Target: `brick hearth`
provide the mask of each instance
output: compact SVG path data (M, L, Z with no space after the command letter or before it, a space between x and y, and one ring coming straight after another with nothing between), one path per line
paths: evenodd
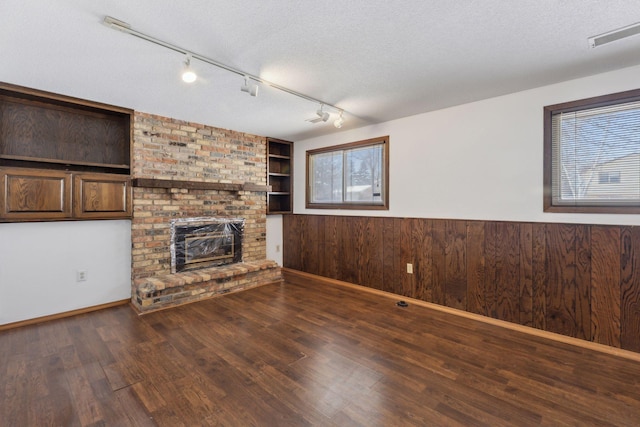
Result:
M132 302L142 312L213 296L217 293L228 292L280 280L280 270L275 263L266 263L266 195L260 191L236 191L135 187L133 193L132 247ZM133 155L133 177L169 180L242 184L249 183L266 186L266 141L263 137L137 112L134 118ZM248 266L262 265L270 267L214 279L206 279L211 272L190 272L183 277L172 275L170 265L170 219L194 217L245 218L243 260ZM199 273L204 280L197 280L178 286L168 286L148 292L148 283L177 283ZM224 266L217 274L225 275Z
M142 313L195 301L228 292L251 288L262 284L275 282L281 280L280 266L272 260L238 263L224 266L200 269L191 271L139 279L134 283L135 291L134 299L136 308Z

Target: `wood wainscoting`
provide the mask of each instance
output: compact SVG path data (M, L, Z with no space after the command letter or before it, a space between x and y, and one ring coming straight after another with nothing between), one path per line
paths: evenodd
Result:
M640 227L573 224L338 216L283 215L283 267L373 288L498 319L640 353ZM412 264L413 274L407 273L407 264Z

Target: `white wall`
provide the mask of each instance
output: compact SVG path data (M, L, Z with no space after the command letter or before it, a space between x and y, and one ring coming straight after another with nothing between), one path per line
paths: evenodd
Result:
M295 142L294 149L295 190L294 212L312 214L358 215L542 222L636 225L640 224L640 215L566 214L543 213L543 106L605 94L640 88L640 66L625 69L463 105L317 138ZM305 209L305 152L310 149L372 138L384 135L390 135L390 211L315 210ZM273 223L267 230L267 235L279 232Z
M267 230L266 239L266 259L275 260L281 267L283 263L282 244L283 237L282 228L282 215L268 215L266 225Z
M0 325L107 303L130 298L131 292L131 222L127 220L107 220L31 223L0 223ZM87 270L87 281L76 282L76 270Z

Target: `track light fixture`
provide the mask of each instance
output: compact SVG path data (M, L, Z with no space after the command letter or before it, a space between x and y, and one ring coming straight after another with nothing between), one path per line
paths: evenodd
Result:
M344 123L343 112L343 110L341 110L339 114L339 116L334 122L334 126L337 128L341 128Z
M183 80L187 81L191 77L191 83L197 79L196 75L190 68L190 62L192 58L198 59L200 61L241 76L245 77L245 83L241 90L248 93L252 96L257 96L258 87L256 83L250 87L249 80L265 85L297 97L320 105L321 107L316 114L317 118L306 120L315 123L320 121L327 122L330 116L329 112L324 111L325 107L335 111L342 113L343 109L318 99L266 80L256 75L251 74L208 57L193 52L189 50L156 38L152 36L133 29L130 24L106 15L103 24L113 29L133 36L188 56L185 63L191 74L183 73Z
M187 83L192 83L196 81L197 77L196 73L192 70L190 65L191 59L191 54L187 53L186 56L185 62L185 67L182 76L182 80Z
M248 75L247 77L246 75L244 78L244 83L241 87L241 91L244 92L249 93L251 96L256 97L258 93L258 85L256 84L250 84Z
M317 123L321 121L323 122L327 122L330 116L330 113L324 111L324 104L321 104L319 109L316 112L317 117L305 120L311 123Z
M330 113L323 111L324 107L324 105L321 105L321 107L316 113L321 119L323 122L327 122L330 116Z

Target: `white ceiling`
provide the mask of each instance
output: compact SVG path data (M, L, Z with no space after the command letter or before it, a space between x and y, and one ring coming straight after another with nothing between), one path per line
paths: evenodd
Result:
M640 21L640 0L345 0L339 1L277 0L1 0L0 11L0 81L127 107L142 111L254 134L296 140L327 134L629 66L640 64L640 36L636 36L590 50L586 38ZM243 78L196 60L191 62L201 78L190 86L179 79L183 55L101 25L106 14L126 22L135 29L278 84L345 109L346 124L339 130L328 123L309 124L305 119L313 117L318 105L262 85L256 99L240 91Z

